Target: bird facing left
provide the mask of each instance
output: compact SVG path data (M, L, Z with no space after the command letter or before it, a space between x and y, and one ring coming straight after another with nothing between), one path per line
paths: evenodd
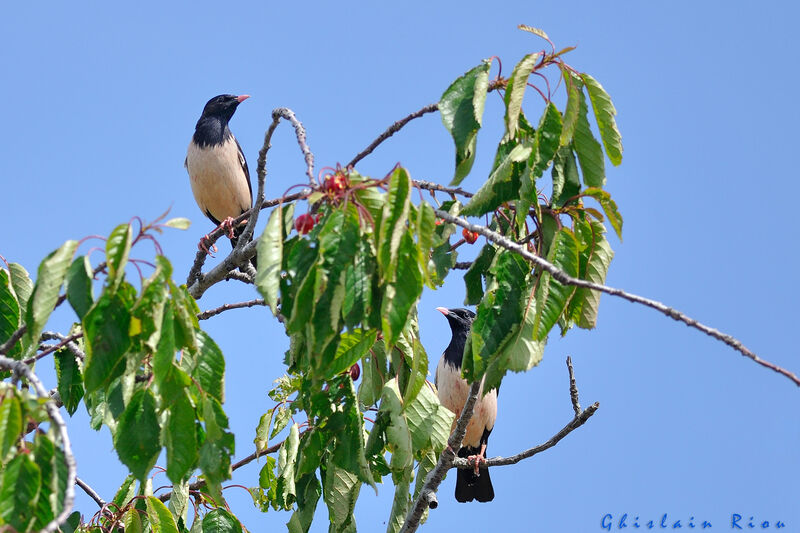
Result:
M195 200L203 213L217 226L225 226L234 248L244 228L244 222L237 226L233 226L234 219L252 207L252 190L247 162L240 146L229 127L229 123L239 104L248 98L248 95L218 95L207 102L197 123L194 134L189 144L185 163ZM208 252L204 237L198 246Z

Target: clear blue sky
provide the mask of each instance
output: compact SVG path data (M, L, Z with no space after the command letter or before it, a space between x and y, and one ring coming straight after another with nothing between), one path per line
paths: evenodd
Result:
M609 169L608 186L625 217L624 242L612 241L616 254L607 283L661 300L738 337L761 356L798 372L800 365L796 336L798 313L796 206L798 128L797 8L789 2L508 2L492 5L485 2L321 3L140 2L135 8L102 3L9 4L0 19L0 97L4 127L0 128L0 253L34 272L39 260L66 239L104 233L135 215L151 220L167 208L195 222L188 232L170 231L161 241L182 283L201 235L212 228L194 203L183 164L186 147L204 102L218 93L250 93L231 124L253 168L272 107L287 106L305 123L318 167L347 161L393 121L435 100L453 79L492 54L501 57L507 74L523 54L542 48L542 42L514 28L520 22L544 28L559 47L577 45L567 61L599 79L614 98L626 151L622 167ZM714 341L652 311L604 295L597 330L552 339L539 368L505 380L489 455L509 455L546 440L571 418L564 358L573 355L583 405L600 401L599 413L555 448L517 466L493 469L496 500L490 504L457 505L452 497L454 475L444 483L427 531L598 531L604 514L648 520L710 521L714 530L729 529L731 513L789 525L784 531L800 531L799 388ZM227 355L227 409L237 436L237 458L250 454L258 416L272 405L265 394L282 368L286 337L266 309L229 311L204 325ZM383 175L399 160L415 178L447 182L452 174L453 147L437 115L413 123L360 165L362 173ZM70 425L82 477L108 500L124 476L107 431L91 432L83 407ZM450 337L444 320L433 308L461 304L464 286L454 272L446 290L424 293L420 309L423 341L434 363ZM268 197L304 180L304 167L289 127L282 126L274 139L268 167ZM475 169L464 185L475 190L488 169L500 132L501 100L490 96ZM383 484L378 497L364 489L355 513L361 531L384 530L394 488ZM246 493L235 488L225 492L233 509L251 531L282 529L290 514L255 512ZM202 309L255 297L254 289L231 283L212 288L199 302ZM258 465L237 471L233 483L256 485ZM97 507L81 492L77 504L88 517ZM38 367L49 387L55 386L48 359ZM313 531L328 529L323 503ZM53 326L67 327L68 313L59 312ZM535 98L528 99L529 115L539 116Z

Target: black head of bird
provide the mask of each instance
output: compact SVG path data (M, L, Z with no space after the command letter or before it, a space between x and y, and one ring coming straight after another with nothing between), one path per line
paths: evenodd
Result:
M237 95L226 94L216 96L208 101L204 107L202 114L196 125L194 140L201 147L222 143L230 134L228 124L240 103L249 98L249 95Z
M450 343L445 351L444 356L445 360L456 367L460 369L466 340L475 317L475 313L470 310L462 308L449 309L444 307L435 308L446 316L451 329L452 337Z

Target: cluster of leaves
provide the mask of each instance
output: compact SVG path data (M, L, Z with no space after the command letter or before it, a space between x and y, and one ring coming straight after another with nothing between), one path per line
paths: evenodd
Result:
M331 531L356 531L352 512L363 483L373 487L390 475L396 491L387 529L396 532L447 442L455 415L440 405L434 386L427 382L429 359L419 340L417 305L424 287L438 288L456 264L458 243L450 243L457 226L443 221L444 216L487 217L490 230L527 248L572 277L603 284L613 253L606 237L606 221L619 236L623 220L605 187L605 154L613 164L620 164L622 148L610 98L595 79L568 66L556 50L525 55L507 79L489 80L491 61L486 60L457 79L444 93L437 107L455 143L454 185L461 184L473 167L487 93L503 90L505 130L487 178L463 206L456 196L441 205L413 199L418 185L400 165L378 180L338 167L307 196L308 213L295 217L296 203L284 203L273 209L257 244L258 266L255 285L291 340L285 359L287 373L269 394L276 405L260 418L255 441L257 451L278 450L278 458L268 457L251 492L258 508L294 510L287 525L291 532L307 532L321 496L328 508ZM219 348L197 323L198 307L184 286L175 286L169 262L159 254L139 291L124 278L132 246L143 237L126 224L116 227L106 241L106 262L93 269L87 257L74 257L79 244L71 240L41 263L35 285L18 264L0 271L0 342L25 331L6 353L17 360L34 359L41 347L42 333L52 310L67 299L78 317L71 331L74 346L60 345L55 356L60 400L71 415L82 402L90 414L92 428L109 427L119 459L132 472L112 501L87 526L70 523L71 529L187 532L189 501L209 509L202 519L195 518L190 531L241 531L241 524L222 506L221 482L230 476L234 443L223 408L224 358ZM485 380L484 391L499 387L506 371L527 371L540 361L548 336L557 324L564 335L573 327L595 327L600 294L561 283L507 247L487 241L464 276L467 304L478 308L463 360L462 374L468 381ZM27 422L42 422L41 403L11 385L5 387L0 405L0 520L24 531L57 514L63 489L63 453L52 429L25 440ZM551 67L563 82L567 101L562 111L546 96L537 126L527 119L522 105L532 77ZM153 493L147 477L165 449L167 475L174 485L168 508ZM205 493L190 491L189 478L200 470ZM106 273L99 296L94 295L98 273ZM549 200L543 193L548 168L551 188ZM282 432L289 433L279 445L268 445ZM600 142L590 124L590 102ZM469 231L463 235L472 244L477 236ZM601 208L583 204L589 198Z
M125 523L137 522L139 530L156 516L149 510L166 506L132 498L137 495L148 497L146 480L162 451L166 450L166 474L175 485L175 494L182 492L184 504L170 520L174 531L187 530L188 478L200 469L210 501L222 504L221 482L230 477L230 459L234 452L234 441L222 403L224 399L224 356L211 338L198 327L198 306L185 289L174 284L171 265L165 257L157 255L152 275L142 282L140 291L125 279L125 269L134 240L132 225L125 223L115 228L106 241L106 262L94 270L87 256L74 257L79 242L69 241L41 262L35 285L21 266L11 263L8 270L0 270L1 339L8 338L21 327L26 332L7 354L12 358L32 361L40 347L40 336L52 310L66 298L79 319L71 328L72 348L63 343L55 354L58 396L71 416L83 401L91 418L91 428L109 427L119 459L131 471L130 481L139 480L139 491L116 503L111 513L97 515L97 526L108 528L138 504L145 513L131 512ZM9 446L3 450L11 460L2 470L11 488L21 465L26 466L25 483L32 483L33 466L38 465L38 453L47 460L63 452L39 431L32 443L24 439L27 425L21 423L18 393L9 387L0 408L0 427ZM38 501L53 500L52 514L60 503L56 489L61 481L55 466L48 468L49 476L37 476L36 490L43 496ZM47 518L36 498L30 498L26 512L14 507L12 515L0 513L0 519L10 524ZM107 273L99 295L94 296L94 277L101 272ZM184 221L176 219L162 225L184 227ZM33 444L33 463L28 455ZM144 228L136 240L147 234Z
M563 52L524 56L509 79L489 84L490 61L485 61L455 81L443 95L438 107L456 145L455 184L459 184L472 169L486 96L492 85L505 87L505 131L488 178L465 206L454 200L440 206L410 201L415 185L404 168L398 166L383 180L368 179L351 169L338 169L308 200L322 216L301 215L303 232L292 233L293 203L275 208L258 243L259 269L256 284L272 311L283 320L292 345L285 357L289 372L272 394L278 405L260 420L255 443L263 449L297 413L305 412L307 430L294 423L280 450L279 462L269 461L263 466L260 487L253 490L262 508L297 508L289 524L290 531L307 531L320 494L326 499L333 531L354 531L351 513L361 483L371 484L390 474L395 485L395 499L387 530L396 531L401 527L408 508L415 461L417 465L417 491L445 445L454 415L440 406L436 394L425 383L429 360L418 340L415 308L424 284L436 289L455 263L456 251L449 241L456 227L436 221L435 208L467 216L491 215L490 229L521 243L573 277L603 283L613 254L604 233L606 217L619 235L622 221L614 202L603 188L605 177L603 150L591 131L584 89L588 93L606 151L613 164L620 163L622 146L614 120L615 111L605 91L590 75L577 73L560 60ZM600 295L560 283L549 274L534 268L517 253L487 242L466 274L466 304L477 305L477 314L464 358L463 375L470 381L485 378L488 390L499 386L506 371L526 371L540 361L549 331L558 323L564 335L571 327L594 328ZM548 100L537 127L530 125L521 108L530 74L554 64L566 82L567 102L563 113ZM364 368L363 380L356 395L346 370L356 363ZM551 168L552 198L541 202L541 178ZM378 410L365 443L364 412ZM586 197L597 200L605 214L582 203ZM328 183L338 184L334 195Z

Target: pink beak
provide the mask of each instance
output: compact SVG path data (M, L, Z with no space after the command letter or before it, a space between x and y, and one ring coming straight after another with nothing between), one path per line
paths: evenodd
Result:
M249 95L240 95L238 96L237 97L237 101L240 103L249 98L251 96Z
M448 309L444 307L437 307L436 310L439 311L446 316L449 314L449 309Z

